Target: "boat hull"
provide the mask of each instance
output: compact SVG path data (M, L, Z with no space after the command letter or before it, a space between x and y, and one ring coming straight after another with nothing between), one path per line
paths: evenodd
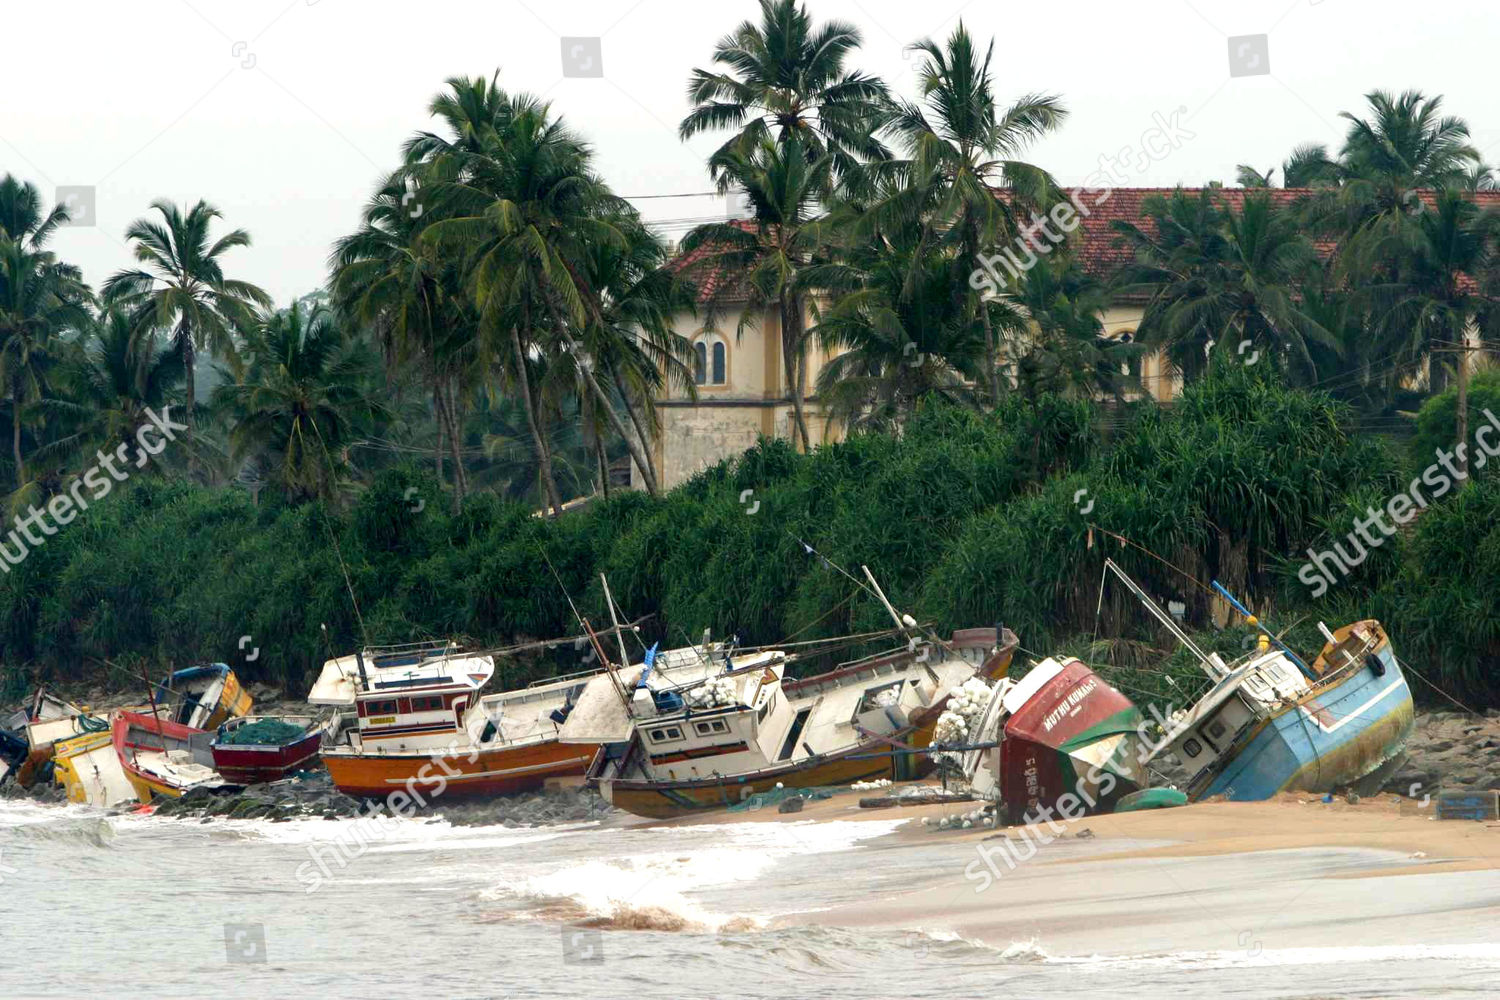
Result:
M1308 696L1259 724L1244 741L1244 746L1223 769L1197 781L1189 793L1195 800L1222 795L1233 801L1259 801L1289 790L1322 793L1358 786L1400 760L1414 725L1414 706L1409 685L1387 641L1364 666L1342 678L1316 687ZM1378 662L1381 674L1371 667Z
M211 749L215 768L228 783L243 785L266 783L282 779L292 771L308 769L316 762L320 748L321 732L315 730L299 739L283 745L214 744Z
M1001 793L1010 822L1060 811L1069 818L1085 813L1111 811L1116 800L1144 786L1145 777L1135 736L1144 718L1136 706L1076 658L1017 710L1006 723L1000 754Z
M191 787L216 787L224 783L217 776L194 781L189 785L177 784L140 766L136 758L138 752L190 746L195 738L208 738L208 732L149 715L124 711L116 713L112 726L112 742L126 777L141 803L149 803L158 798L179 798Z
M499 796L540 789L549 778L583 776L599 747L592 744L563 744L554 739L517 746L453 753L436 752L368 753L341 747L324 752L323 759L336 787L347 795L365 798L380 798L399 791L417 791L425 798L447 798Z

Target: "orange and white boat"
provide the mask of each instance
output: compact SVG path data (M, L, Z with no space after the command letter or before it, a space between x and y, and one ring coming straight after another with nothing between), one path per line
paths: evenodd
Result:
M308 700L321 704L352 704L358 725L348 733L348 743L324 749L323 759L336 787L349 795L380 798L402 790L422 798L501 795L540 788L548 778L583 774L598 747L560 744L557 731L584 685L597 671L540 682L519 690L481 697L480 690L493 678L494 658L467 654L453 643L373 649L329 662Z

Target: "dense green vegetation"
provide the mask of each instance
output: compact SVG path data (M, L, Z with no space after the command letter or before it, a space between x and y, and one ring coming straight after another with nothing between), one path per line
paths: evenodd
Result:
M282 309L234 272L251 233L225 226L212 204L157 202L125 231L133 261L94 290L48 247L68 211L46 206L34 185L0 174L0 423L6 518L73 501L105 455L135 448L137 430L170 408L185 425L170 447L131 462L127 483L37 542L0 530L0 661L13 688L26 676L98 677L103 660L161 665L228 658L249 676L300 685L327 653L355 644L457 634L487 645L572 632L566 592L599 617L598 572L655 637L676 645L705 627L758 643L883 627L885 614L802 544L852 571L868 564L898 604L946 628L1004 621L1034 650L1101 639L1093 658L1125 666L1158 662L1160 642L1116 590L1094 614L1102 557L1110 553L1207 630L1215 609L1192 580L1218 579L1310 644L1315 620L1381 616L1418 669L1426 662L1456 690L1487 701L1495 694L1497 544L1489 535L1500 487L1484 470L1379 546L1317 604L1297 573L1309 550L1326 547L1500 405L1500 386L1482 369L1469 385L1456 358L1489 351L1500 328L1500 222L1477 195L1493 184L1463 120L1443 114L1441 97L1372 91L1338 151L1299 146L1280 170L1297 192L1273 192L1274 173L1242 166L1235 198L1218 187L1149 198L1140 224L1115 223L1132 262L1111 276L1085 269L1066 235L1046 250L1031 223L1071 197L1026 151L1068 120L1061 97L1033 92L1003 104L992 51L964 29L912 46L921 68L910 95L854 68L862 38L854 25L816 22L796 0L760 0L759 20L741 23L692 74L682 135L728 133L704 166L719 190L744 192L749 218L697 227L675 250L596 172L592 148L543 99L482 77L449 79L366 204L359 227L334 245L324 286ZM739 303L748 324L774 316L791 431L666 492L656 462L657 396L695 390L695 352L674 321L691 312L710 328ZM1140 357L1158 350L1187 391L1171 409L1140 401ZM1133 343L1105 335L1102 311L1122 302L1144 311ZM813 450L809 411L814 405L853 431L846 443ZM995 253L1030 241L1036 266L999 273ZM566 648L513 669L535 673L569 665ZM644 492L610 491L623 463ZM812 379L807 356L815 343L832 359ZM564 500L594 496L586 512L555 516Z
M1319 603L1296 578L1297 554L1345 532L1365 503L1381 504L1410 471L1395 450L1349 432L1347 406L1236 366L1194 384L1173 411L1137 404L1108 442L1097 436L1095 404L1049 397L1036 407L1015 402L990 415L936 400L919 408L901 437L870 431L807 456L771 439L659 498L626 492L559 519L538 518L523 504L482 493L451 514L430 474L402 468L384 473L345 511L320 503L252 505L244 492L151 481L114 498L36 551L0 586L0 643L45 677L98 677L101 654L123 664L227 660L247 678L302 686L331 649L344 650L363 638L339 563L344 560L370 642L456 634L487 646L574 633L567 593L597 622L606 617L597 574L607 573L616 598L630 617L647 617L642 638L677 645L706 627L751 644L881 629L888 621L877 603L804 547L853 572L868 564L895 603L944 629L1003 622L1037 653L1065 647L1124 669L1159 664L1140 648L1163 645L1122 587L1109 587L1099 623L1094 614L1104 556L1113 558L1164 599L1181 599L1199 624L1209 621L1208 597L1177 570L1203 581L1219 579L1307 646L1316 644L1314 624L1374 614L1388 623L1406 659L1456 693L1481 700L1495 697L1496 597L1474 581L1500 578L1500 550L1494 539L1500 487L1487 477L1419 519L1410 537L1396 536ZM512 681L577 664L578 653L566 644L558 652L504 665ZM1105 533L1121 534L1175 564L1176 570ZM237 645L244 634L261 654L251 663ZM1243 629L1212 641L1235 649Z

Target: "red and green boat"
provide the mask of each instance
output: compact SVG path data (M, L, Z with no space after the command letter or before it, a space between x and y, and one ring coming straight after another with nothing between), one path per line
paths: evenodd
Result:
M1074 658L1046 659L1003 694L1003 738L999 751L999 791L1011 823L1040 819L1043 812L1070 819L1085 813L1109 812L1120 798L1145 786L1146 777L1137 735L1145 719L1135 705L1082 662Z

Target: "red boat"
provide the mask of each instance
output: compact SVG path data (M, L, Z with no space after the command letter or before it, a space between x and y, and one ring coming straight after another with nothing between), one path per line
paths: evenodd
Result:
M121 710L115 714L112 725L113 742L126 776L141 802L146 803L162 797L177 798L193 787L218 787L224 782L210 765L212 761L208 746L213 734L189 726L141 713Z
M1136 735L1143 718L1135 705L1076 658L1043 660L1003 697L1007 717L1000 751L1000 791L1012 823L1043 807L1057 814L1063 797L1070 797L1065 812L1109 812L1119 798L1144 786L1145 780Z
M220 727L211 748L214 766L228 783L243 785L264 783L280 780L293 771L310 768L318 756L324 727L317 719L303 716L277 718L247 717L232 720Z

